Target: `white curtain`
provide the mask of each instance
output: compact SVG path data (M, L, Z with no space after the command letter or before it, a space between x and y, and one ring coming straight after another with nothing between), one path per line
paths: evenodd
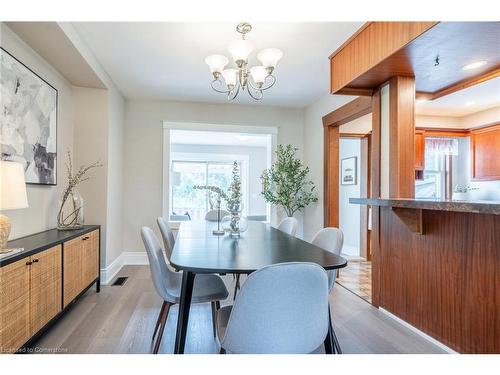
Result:
M458 155L458 139L454 138L434 137L425 137L425 151L431 153L443 155Z

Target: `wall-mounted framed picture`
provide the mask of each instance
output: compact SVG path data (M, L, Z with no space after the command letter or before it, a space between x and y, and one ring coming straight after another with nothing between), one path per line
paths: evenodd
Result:
M348 157L350 158L345 158L341 160L341 185L357 185L357 157Z
M57 115L58 91L50 84L7 51L0 46L0 95L2 113L0 131L0 143L1 159L21 162L24 166L26 183L48 185L57 185Z

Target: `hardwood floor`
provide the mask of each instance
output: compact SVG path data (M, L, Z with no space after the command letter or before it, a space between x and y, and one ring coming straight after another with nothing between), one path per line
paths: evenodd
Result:
M127 282L122 286L103 286L98 295L93 287L48 331L33 345L36 352L47 353L149 353L151 349L151 337L162 302L153 289L148 266L126 266L120 271L119 276L129 276ZM333 311L333 322L344 353L444 353L441 349L422 338L382 313L365 301L337 284L330 298ZM219 353L218 340L213 339L210 304L192 305L186 343L186 353ZM159 353L173 353L178 306L173 306L170 311ZM225 276L229 291L233 290L233 277ZM231 304L230 298L221 304Z

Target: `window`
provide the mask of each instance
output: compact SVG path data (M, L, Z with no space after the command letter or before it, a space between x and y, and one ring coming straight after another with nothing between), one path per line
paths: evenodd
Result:
M446 199L446 186L451 180L451 175L452 171L450 167L450 160L458 154L458 140L455 138L433 137L428 137L425 141L425 159L424 180L416 181L415 188L415 198L422 198Z
M230 187L232 175L233 162L192 161L172 161L172 172L178 173L177 183L171 185L171 213L179 215L188 213L192 220L199 220L204 219L206 212L216 208L216 195L204 190L193 189L194 185L214 185L226 190ZM241 171L242 183L245 176ZM242 170L240 162L240 171ZM242 200L245 201L245 196Z

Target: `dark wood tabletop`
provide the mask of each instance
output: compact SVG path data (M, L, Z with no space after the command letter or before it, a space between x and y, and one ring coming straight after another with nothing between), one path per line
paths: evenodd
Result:
M347 261L342 257L324 250L307 242L282 232L264 223L250 221L247 231L241 233L240 237L220 236L213 235L212 230L218 225L214 222L202 221L188 221L181 224L170 261L173 266L180 270L186 270L196 273L249 273L268 265L286 262L313 262L328 270L342 268L347 265Z

